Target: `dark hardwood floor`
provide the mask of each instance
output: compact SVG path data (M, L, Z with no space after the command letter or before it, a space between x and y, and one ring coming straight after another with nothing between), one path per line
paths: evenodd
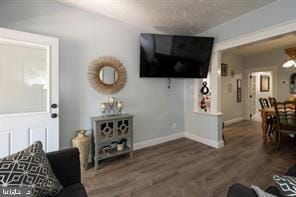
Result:
M225 197L229 186L237 182L247 185L253 184L265 189L268 186L272 184L271 177L274 174L282 174L291 166L295 164L296 154L296 140L283 139L283 143L280 150L276 150L274 146L271 142L264 145L262 143L260 122L251 121L243 121L224 128L226 143L225 148L215 149L188 139L184 138L136 151L132 160L126 157L107 162L104 167L98 170L91 169L82 173L82 180L88 192L89 196L110 197L123 197L127 196L152 197L220 197Z

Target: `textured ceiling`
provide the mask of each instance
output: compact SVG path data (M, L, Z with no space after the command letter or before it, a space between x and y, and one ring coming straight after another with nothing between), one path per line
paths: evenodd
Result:
M276 37L274 37L270 39L264 40L257 42L233 48L226 51L224 52L245 56L252 55L265 52L276 49L283 49L291 47L296 47L296 32L292 33Z
M149 28L153 27L162 32L168 33L189 34L194 34L202 32L212 27L225 22L246 13L259 8L275 1L276 0L57 0L60 2L80 8L85 10L90 11L140 27L144 27Z

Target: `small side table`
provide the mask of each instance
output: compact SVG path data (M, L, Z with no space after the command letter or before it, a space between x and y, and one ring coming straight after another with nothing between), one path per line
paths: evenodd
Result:
M129 114L119 114L121 115L105 116L101 116L91 117L93 133L92 134L93 150L92 150L95 169L99 169L99 162L105 159L115 157L120 155L129 153L131 159L133 156L133 115ZM107 154L101 153L100 148L106 144L111 144L111 142L117 141L121 139L127 139L127 143L122 151L113 150Z

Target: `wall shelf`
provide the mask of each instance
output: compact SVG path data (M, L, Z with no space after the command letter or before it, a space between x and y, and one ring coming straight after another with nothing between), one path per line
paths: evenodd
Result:
M208 78L204 79L195 79L194 82L194 107L193 111L196 112L204 114L205 113L211 113L211 86L209 76L210 78L210 72L208 75ZM207 87L209 88L209 92L207 95L203 95L200 91L202 87L202 83L204 82L207 82ZM200 104L201 104L202 99L205 99L206 110L201 108Z
M126 147L125 146L124 150L120 151L118 151L115 149L113 149L110 153L106 154L98 154L98 161L99 161L110 158L121 155L125 154L130 153L131 149L132 148ZM98 149L97 151L99 151Z

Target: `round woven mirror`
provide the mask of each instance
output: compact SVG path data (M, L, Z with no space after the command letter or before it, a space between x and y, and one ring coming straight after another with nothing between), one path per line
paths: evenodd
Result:
M113 57L109 56L103 56L99 58L92 61L89 67L88 72L88 79L91 86L97 91L101 93L108 94L114 94L121 90L125 86L127 75L126 70L122 63L117 59Z

